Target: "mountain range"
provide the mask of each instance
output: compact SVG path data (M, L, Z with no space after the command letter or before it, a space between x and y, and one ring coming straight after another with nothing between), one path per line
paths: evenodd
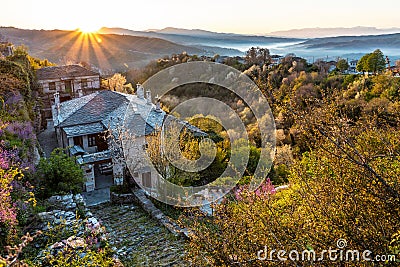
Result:
M294 53L309 60L314 58L341 57L355 59L378 48L391 58L396 59L400 58L400 33L371 35L364 35L379 29L362 27L354 28L344 28L346 32L361 33L361 35L312 38L299 38L275 36L247 35L231 33L220 33L196 29L190 30L170 27L158 30L136 31L120 28L101 28L96 34L86 34L76 31L50 30L28 30L11 27L0 27L0 41L9 41L17 45L23 44L29 48L29 52L35 57L46 58L53 62L60 64L85 61L98 67L104 71L125 71L132 68L139 68L156 59L173 54L178 54L184 51L191 54L212 56L216 54L223 56L242 56L247 49L253 46L257 46L269 48L272 54L284 55L288 53ZM316 28L320 33L324 32L333 34L334 30L330 29Z
M374 27L365 27L359 26L357 27L352 27L344 28L346 27L326 28L320 28L318 27L314 28L292 29L293 30L277 31L272 32L265 34L268 36L273 36L295 38L317 38L326 37L349 36L376 35L396 33L400 33L400 28L393 28L381 29Z
M357 59L367 53L379 48L392 59L398 59L400 56L400 28L382 29L371 27L331 28L314 28L294 30L285 32L290 37L282 37L283 33L278 34L278 32L272 33L265 36L257 35L246 35L231 33L222 33L207 31L199 29L182 29L170 27L158 30L135 31L119 28L108 28L104 27L98 32L103 33L123 34L155 37L213 52L223 55L243 55L243 52L254 46L266 47L270 49L271 53L283 55L293 53L311 60L319 58L327 58L334 59L338 57L342 57L352 59ZM278 36L269 36L274 34ZM314 38L305 38L312 36Z
M383 49L388 48L400 48L400 33L393 34L375 35L355 36L345 36L333 37L317 38L306 40L300 44L308 49L324 48L325 49L352 49L356 48L360 49L364 48L368 49L374 47Z
M252 46L259 46L267 44L282 44L298 42L304 39L293 38L273 37L250 35L246 35L230 33L220 33L196 29L192 30L175 28L170 27L159 30L136 31L120 28L111 28L103 27L97 32L103 34L119 34L159 38L181 44L204 48L205 46L210 51L217 52L214 50L223 48L230 49L226 51L220 50L225 55L233 55L242 54L243 51L240 51L236 48L243 46L247 49ZM232 50L232 48L237 50Z

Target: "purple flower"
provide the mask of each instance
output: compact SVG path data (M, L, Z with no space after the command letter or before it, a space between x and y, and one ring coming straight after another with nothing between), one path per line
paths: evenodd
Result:
M24 159L21 164L21 168L23 169L27 169L31 172L33 172L35 169L34 163L30 160L26 159Z
M8 169L10 166L11 161L10 163L11 157L9 156L11 156L9 151L5 150L1 147L0 148L0 168L3 169Z
M0 154L0 168L3 169L7 169L9 168L9 164L8 160L4 159Z
M0 168L3 169L7 169L16 164L16 163L20 161L18 155L18 151L16 150L9 150L5 148L5 142L1 142L0 145Z
M22 101L23 101L23 99L22 95L18 92L16 93L15 93L10 96L5 100L5 104L7 105L11 105L18 104Z
M14 121L7 126L6 129L9 133L17 135L19 139L25 140L28 139L36 139L36 136L35 136L33 127L31 122L22 122Z

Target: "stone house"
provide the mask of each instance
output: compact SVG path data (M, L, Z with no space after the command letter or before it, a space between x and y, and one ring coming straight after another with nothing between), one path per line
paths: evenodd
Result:
M356 71L358 60L352 60L350 61L349 62L349 71L353 72L357 72Z
M48 123L52 121L52 114L51 107L54 103L53 95L57 92L58 93L60 102L63 102L84 95L92 93L96 90L100 89L100 75L79 65L67 65L63 66L56 66L41 68L36 71L37 81L41 91L41 98L43 105L41 112L41 116L43 119L43 123L42 127L46 128Z
M70 95L72 98L80 95L85 95L92 92L95 90L100 88L100 74L93 71L87 69L79 65L66 65L62 66L55 66L42 68L37 70L37 77L38 83L44 94L53 94L58 91L61 95L66 94Z
M59 93L55 93L55 103L52 107L53 121L59 146L68 149L71 156L76 156L78 162L84 170L86 175L85 190L90 191L96 189L98 183L103 182L97 179L104 174L111 174L113 184L121 184L126 173L126 163L119 134L125 115L129 117L129 128L135 137L133 151L129 151L129 155L134 155L134 160L138 162L137 167L131 175L144 186L152 187L157 179L156 174L151 172L145 160L141 160L146 148L146 137L158 129L168 115L160 108L159 103L153 104L150 91L147 91L145 96L143 87L138 84L137 95L126 94L107 90L100 91L64 102L60 102ZM203 134L198 128L190 125L193 130Z

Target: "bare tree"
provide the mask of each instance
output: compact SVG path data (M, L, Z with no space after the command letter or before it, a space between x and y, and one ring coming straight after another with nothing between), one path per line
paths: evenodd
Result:
M113 76L105 81L106 85L110 90L120 92L124 92L124 86L126 82L126 78L119 73L115 73Z
M398 71L400 71L400 60L396 60L395 64Z

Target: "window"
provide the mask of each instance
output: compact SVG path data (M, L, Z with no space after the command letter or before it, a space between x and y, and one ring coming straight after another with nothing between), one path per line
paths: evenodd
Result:
M94 134L90 134L92 135L88 135L88 146L91 147L96 146L96 136L98 135Z
M56 83L54 82L49 82L48 86L49 84L49 91L55 91L56 89Z
M145 172L147 173L143 173L142 176L142 185L145 187L150 188L151 186L151 172Z
M83 88L87 88L88 86L88 80L86 79L82 79L81 82L81 86L82 90Z
M81 146L83 149L83 140L82 136L75 136L77 137L73 137L74 145Z
M67 92L72 90L72 83L69 79L68 81L64 81L65 89Z
M143 150L147 150L148 148L148 144L146 143L147 144L143 144L142 147Z

